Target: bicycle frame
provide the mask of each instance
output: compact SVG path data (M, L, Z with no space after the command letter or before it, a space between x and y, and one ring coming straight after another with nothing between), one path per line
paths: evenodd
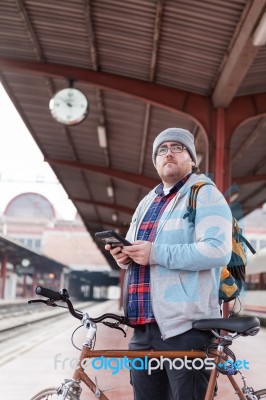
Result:
M33 399L38 400L46 399L50 395L56 394L58 400L79 400L81 391L80 381L84 383L99 400L108 400L108 398L103 392L107 390L100 390L97 383L93 382L84 370L87 360L91 358L101 357L112 358L110 357L122 358L127 357L128 359L139 358L155 358L166 357L170 359L186 359L206 358L206 353L202 351L166 351L144 350L140 351L124 350L93 350L93 346L97 328L96 323L101 322L110 327L121 330L126 335L125 329L121 328L120 324L128 324L124 316L119 316L115 314L105 314L97 318L90 318L88 314L74 309L69 297L68 292L64 289L60 292L55 292L47 288L37 287L36 293L49 298L46 300L30 300L29 303L38 302L42 302L50 306L56 306L55 301L62 300L66 302L70 313L76 318L80 320L87 331L86 339L81 352L78 365L73 375L73 379L66 379L59 388L48 388L38 393ZM208 319L195 321L193 325L195 329L203 329L211 331L219 340L219 344L209 346L207 353L212 356L214 363L206 391L205 400L212 400L219 371L226 375L240 400L255 400L260 399L266 395L266 389L264 389L254 392L253 388L247 386L244 375L238 370L220 370L219 363L224 361L227 354L231 357L228 348L232 341L243 334L244 336L257 334L260 325L258 319L253 317L247 317L244 324L242 318L238 319L232 319L232 323L224 322L221 324L222 319ZM234 336L229 335L221 336L217 333L216 329L225 329L230 327L229 332L237 332ZM240 373L244 385L245 386L241 389L231 374ZM103 321L108 318L113 319L115 323Z
M93 358L102 356L108 358L114 357L119 358L128 357L129 359L146 357L151 358L158 358L162 357L173 358L182 358L186 357L190 359L201 358L205 358L206 354L201 351L165 351L143 350L139 351L131 350L92 350L93 339L96 332L96 325L92 323L88 330L86 341L83 345L82 351L79 360L78 368L74 371L73 380L77 382L81 381L94 393L95 397L101 400L109 400L106 396L89 377L85 372L81 362L85 359ZM218 371L215 367L211 373L205 397L205 400L212 400L218 375ZM229 380L240 400L246 400L246 398L243 394L241 389L232 375L226 375ZM215 355L215 363L219 363L223 354L223 346L219 346Z
M138 358L145 358L143 357L154 358L164 357L173 358L183 358L187 355L187 358L204 358L206 357L205 353L201 352L193 351L188 352L182 351L150 351L144 350L140 351L128 350L92 350L84 346L79 360L79 365L74 374L72 378L76 381L81 381L86 384L89 389L95 394L95 396L101 400L108 400L108 397L105 396L103 392L98 389L93 381L89 377L85 372L81 364L84 359L93 358L102 356L108 358L114 357L119 358L128 357L129 359ZM100 391L100 396L96 394Z
M137 357L138 358L142 358L146 357L153 358L165 357L172 358L184 358L185 356L190 359L197 358L203 358L207 356L203 352L189 351L144 351L146 350L139 351L117 350L91 350L85 347L84 347L81 354L80 359L80 364L84 359L98 357L103 356L107 358L110 357L122 358L126 356L130 359ZM108 398L97 388L95 384L84 371L83 367L79 365L78 369L74 372L73 379L76 381L82 381L95 395L95 396L101 400L108 400ZM212 400L218 374L217 368L214 368L211 374L205 397L205 400ZM234 377L229 375L228 378L236 393L241 400L246 400L246 398L243 394L241 389L235 380ZM101 394L99 396L98 390Z

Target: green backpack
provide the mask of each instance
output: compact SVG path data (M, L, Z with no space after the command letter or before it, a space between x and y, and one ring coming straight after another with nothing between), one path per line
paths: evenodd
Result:
M228 302L237 298L242 290L245 286L245 280L247 260L245 245L247 246L254 255L256 251L242 234L242 230L239 226L237 220L233 217L232 224L232 252L230 261L227 266L224 266L221 271L219 294L219 299L225 302ZM196 203L198 192L203 185L213 185L212 183L200 182L191 187L188 209L183 218L188 218L189 222L195 223L196 209Z

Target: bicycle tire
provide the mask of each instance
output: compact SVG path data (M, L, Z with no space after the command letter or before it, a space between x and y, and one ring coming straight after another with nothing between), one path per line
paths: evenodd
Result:
M57 400L59 397L56 387L52 387L50 388L46 388L39 392L30 399L31 400ZM66 400L71 400L72 398L71 396L67 395L66 398Z
M258 398L258 400L262 399L266 399L266 389L263 389L259 390L255 392L254 391L254 395Z

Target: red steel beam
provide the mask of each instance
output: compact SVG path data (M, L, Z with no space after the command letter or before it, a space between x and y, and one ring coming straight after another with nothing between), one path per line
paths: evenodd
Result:
M146 177L142 175L114 169L107 167L100 166L91 164L83 163L72 161L55 159L45 158L45 161L52 165L60 165L66 167L73 168L81 170L86 170L91 171L108 176L119 179L148 188L152 188L160 183L160 180L150 177Z
M265 201L259 203L255 206L251 207L243 207L242 211L243 209L244 216L245 216L256 209L259 209L264 205Z
M116 178L151 189L160 183L159 179L154 178L132 173L101 166L78 162L65 160L45 158L45 161L53 165L61 165L65 167L73 168L81 170L87 170ZM217 174L215 179L216 183L220 190L222 190L223 182L223 169L222 162L224 150L222 146L224 146L222 138L217 136L218 143L216 149L216 166L215 170L220 172ZM231 181L240 185L264 181L266 180L266 173L261 175L249 175L241 177L233 177ZM118 207L118 210L127 213L132 214L132 209L122 206L117 206L112 204L96 202L79 198L72 198L70 200L82 202L98 206L114 208Z
M266 182L266 174L262 174L260 175L248 175L241 177L234 177L233 176L232 181L240 185L253 183L258 182Z
M224 157L225 135L225 130L224 109L220 108L216 110L216 132L215 155L215 182L219 190L222 192L224 191L223 182L224 174L225 170L224 161Z
M228 138L231 138L236 129L242 124L247 121L253 119L260 117L266 116L266 93L256 94L243 96L234 98L230 105L225 112L225 130Z
M234 164L238 163L240 159L244 156L245 156L249 149L252 145L263 132L265 123L265 118L262 118L257 124L248 137L244 141L241 146L240 146L232 157L232 164Z
M90 205L92 205L107 208L122 212L127 214L131 215L134 213L135 209L134 209L127 207L121 205L113 204L102 202L90 200L74 197L69 198L74 202L78 202Z
M121 93L129 97L136 98L140 100L174 112L179 112L184 113L192 117L202 125L207 133L211 132L210 123L210 112L212 108L211 99L207 96L199 95L166 86L112 74L94 71L85 68L34 61L0 58L0 70L15 70L36 76L45 76L57 78L70 78L84 82L92 86ZM230 105L226 110L225 115L225 129L230 138L238 126L245 121L256 117L266 115L266 93L261 93L234 98Z
M87 227L89 232L90 230L91 232L92 225L101 226L110 226L110 227L119 229L128 231L129 223L128 224L124 224L117 222L118 223L113 222L97 220L92 220L88 218L84 218L83 221ZM101 229L102 231L102 228Z
M129 97L137 99L168 110L174 112L183 113L188 115L202 126L206 132L210 132L210 117L211 101L209 97L192 93L162 85L108 73L95 71L84 68L72 66L48 63L35 61L7 59L0 58L0 70L7 71L15 70L36 76L43 76L55 78L65 78L77 80L98 88L105 89L121 93Z
M112 74L94 71L85 68L34 61L0 58L0 70L16 70L25 73L37 76L45 76L57 78L70 78L84 82L91 85L91 86L118 92L130 97L176 112L181 112L191 116L203 126L206 132L211 132L210 123L210 111L212 108L211 99L207 96L199 95L166 86ZM234 98L230 105L225 112L225 130L230 137L238 126L245 121L260 116L266 116L266 93L261 93Z

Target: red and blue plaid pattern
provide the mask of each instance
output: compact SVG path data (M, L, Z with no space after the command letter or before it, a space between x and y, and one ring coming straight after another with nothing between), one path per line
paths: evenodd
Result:
M132 325L141 324L154 323L155 319L153 313L151 301L150 286L150 265L143 266L139 264L132 262L129 275L128 298L128 316L129 320ZM138 232L137 240L141 240L153 242L155 238L159 221L165 209L170 202L176 195L177 191L183 186L191 174L190 174L180 181L173 187L168 195L164 195L162 183L156 189L157 196L154 200L143 219Z

